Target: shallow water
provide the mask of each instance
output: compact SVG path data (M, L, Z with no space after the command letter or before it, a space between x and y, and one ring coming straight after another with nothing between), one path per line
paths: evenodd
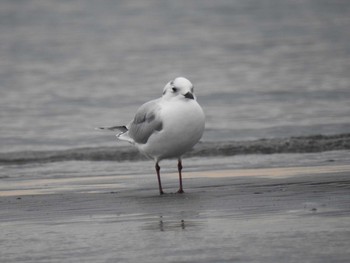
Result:
M1 120L0 151L53 150L73 148L117 145L114 135L102 134L92 129L97 126L127 123L141 103L160 96L163 87L167 81L179 75L187 76L194 84L197 96L206 113L207 121L204 141L218 141L284 137L314 134L334 134L348 132L350 127L350 51L349 47L350 5L349 1L281 1L277 0L259 1L196 1L87 1L83 0L63 1L18 1L6 0L0 2L0 57L0 116Z
M183 214L181 219L173 215L162 216L146 214L119 216L93 217L89 216L73 218L69 220L59 220L22 225L18 223L9 223L3 232L8 237L3 256L8 262L47 262L48 257L52 263L65 261L74 262L216 262L230 262L234 261L255 262L269 262L285 258L284 262L296 262L303 259L318 262L327 262L335 258L340 262L346 262L348 254L345 243L348 239L348 233L349 222L335 222L333 218L301 217L297 214L285 215L267 215L262 218L251 218L244 220L235 219L226 214L219 214L214 211L208 211L206 215L193 218L193 215ZM324 247L323 256L320 258L320 246ZM17 244L16 248L7 245L10 243ZM289 227L283 226L285 222L289 222Z
M349 257L348 247L350 220L349 172L350 165L339 165L338 161L333 165L322 166L319 159L316 166L267 169L245 169L230 171L214 171L186 178L186 194L171 194L177 187L177 177L166 178L167 194L159 196L144 175L135 175L128 177L129 187L120 187L107 183L102 191L90 192L80 186L84 181L96 191L98 185L109 180L126 182L125 178L89 178L75 178L69 181L61 180L66 189L58 188L56 179L46 180L47 187L41 189L53 190L54 194L46 192L0 197L0 209L1 259L5 262L143 262L231 262L235 261L252 262L292 262L347 262ZM284 175L283 179L271 175L272 170ZM41 186L33 182L34 187ZM320 155L314 155L310 160ZM326 153L328 159L330 153Z

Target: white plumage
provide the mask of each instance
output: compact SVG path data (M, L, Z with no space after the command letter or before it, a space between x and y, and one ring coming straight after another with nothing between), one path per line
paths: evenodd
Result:
M179 183L180 185L178 193L183 193L181 169L182 171L182 165L181 156L195 145L201 139L205 125L205 117L202 109L196 100L194 93L194 87L190 81L182 77L178 77L165 85L162 97L148 102L142 105L137 111L133 120L127 126L118 126L100 129L118 130L121 132L117 135L118 139L129 142L137 147L139 151L148 157L154 159L157 173L160 194L163 194L160 177L160 171L159 162L163 159L174 158L178 159Z

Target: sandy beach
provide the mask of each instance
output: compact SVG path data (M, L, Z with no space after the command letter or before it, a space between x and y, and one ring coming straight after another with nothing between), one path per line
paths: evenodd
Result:
M137 175L45 179L4 181L0 193L1 262L348 262L350 255L349 249L350 231L350 165L335 162L327 165L290 167L280 167L186 172L185 177L185 194L175 194L177 187L177 176L172 173L163 174L164 189L168 193L160 197L157 192L155 177L151 174Z

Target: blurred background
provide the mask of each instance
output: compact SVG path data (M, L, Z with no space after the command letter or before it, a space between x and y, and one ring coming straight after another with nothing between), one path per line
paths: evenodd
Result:
M334 134L350 132L350 0L215 0L187 0L179 1L161 0L101 1L85 0L53 1L43 0L1 0L0 5L0 115L1 121L0 152L35 150L55 150L86 147L117 146L114 135L95 131L94 127L107 125L126 124L133 118L134 113L142 103L160 96L165 83L178 76L185 76L193 82L199 102L203 107L207 117L206 131L202 141L218 141L245 140L319 134Z

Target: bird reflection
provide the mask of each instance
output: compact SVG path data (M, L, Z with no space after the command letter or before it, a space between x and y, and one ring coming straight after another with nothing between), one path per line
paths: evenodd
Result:
M150 221L145 224L142 228L145 230L158 231L162 232L175 231L182 231L193 230L193 228L201 227L203 223L202 221L198 220L194 220L176 219L172 218L170 219L167 217L159 216L154 221Z
M161 215L159 218L159 224L158 222L159 230L162 232L171 230L175 230L179 229L184 230L186 229L186 224L185 220L181 219L180 221L163 221L163 217Z

